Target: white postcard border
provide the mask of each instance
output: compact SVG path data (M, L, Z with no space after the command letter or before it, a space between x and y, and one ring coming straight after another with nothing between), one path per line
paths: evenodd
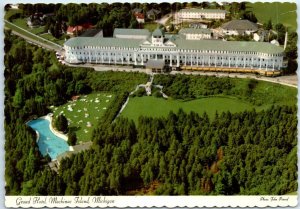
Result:
M102 208L111 207L121 208L128 207L167 207L171 208L178 207L248 207L294 207L298 205L297 195L268 196L266 196L5 196L5 206L9 208L38 208L47 207L51 208L55 207L59 208L70 207L76 207L80 208L89 207L98 207Z

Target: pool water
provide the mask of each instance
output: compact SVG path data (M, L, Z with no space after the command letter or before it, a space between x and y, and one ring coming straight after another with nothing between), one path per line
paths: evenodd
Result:
M50 130L49 126L50 122L48 120L44 119L37 119L29 122L28 125L39 133L39 137L38 146L40 151L43 156L46 156L47 154L48 153L52 160L57 158L57 156L69 150L69 146L65 140L57 136Z

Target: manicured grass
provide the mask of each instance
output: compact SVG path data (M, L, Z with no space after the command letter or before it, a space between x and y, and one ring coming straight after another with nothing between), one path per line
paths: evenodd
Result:
M130 98L129 102L126 107L123 111L121 115L130 119L132 119L137 123L139 116L159 117L163 117L168 115L170 111L177 112L181 108L186 112L193 111L201 115L205 112L207 113L210 119L214 118L216 111L219 113L229 111L233 113L251 109L256 108L260 110L265 108L265 106L256 107L249 103L247 103L235 98L225 97L210 97L192 100L190 101L184 101L169 99L158 98L151 96L145 96L143 97L138 97Z
M6 28L10 29L27 37L35 40L45 44L57 47L57 46L42 39L38 36L35 36L27 31L25 31L19 28L14 25L13 25L10 23L5 22L5 28Z
M24 19L16 19L11 22L22 28L29 31L30 32L37 35L38 34L43 33L44 31L44 26L37 27L35 28L31 28L27 26L26 18Z
M61 40L57 39L50 34L46 33L44 33L44 26L39 27L35 28L31 28L27 26L26 19L14 19L12 23L24 29L25 30L38 36L61 45L65 42L64 38L63 36ZM29 37L40 41L40 39L25 32L18 28L13 25L9 24L6 23L5 26L22 34ZM50 44L49 42L41 41L48 44Z
M86 141L90 141L93 129L98 123L98 121L103 115L106 110L109 106L114 97L111 93L93 93L88 95L82 96L76 101L71 101L61 106L57 107L52 107L53 112L54 114L54 118L61 113L65 115L69 122L69 127L76 131L77 139L77 143ZM92 125L89 127L88 122Z
M296 3L292 3L286 2L283 3L279 2L265 3L267 2L261 3L263 2L249 3L249 1L246 5L247 9L247 11L253 11L258 20L259 23L264 23L270 20L271 18L273 25L277 24L277 16L278 18L278 23L281 23L288 27L291 31L296 31L297 25L297 16L296 12L297 8Z
M6 22L5 25L5 27L17 32L27 37L43 42L45 42L45 41L31 34L30 33L20 29L20 28L17 27L11 24Z
M247 100L251 99L253 103L259 106L260 105L269 105L269 106L273 104L282 105L297 105L297 88L287 86L275 83L264 81L256 81L257 83L255 86L251 95ZM246 79L232 78L235 84L235 86L232 91L240 92L244 92L248 87L250 79ZM242 96L241 97L242 99L246 99ZM240 93L238 94L242 94L244 93Z
M148 29L151 33L152 32L160 25L157 23L145 23L144 25L144 29Z

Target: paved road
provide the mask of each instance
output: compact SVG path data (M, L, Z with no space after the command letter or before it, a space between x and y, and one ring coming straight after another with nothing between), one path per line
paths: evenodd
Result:
M33 44L37 45L50 50L58 51L62 50L62 46L59 45L46 39L36 35L10 22L6 20L5 21L6 23L14 26L21 30L25 31L24 32L36 37L38 38L36 39L34 39L27 36L16 31L11 28L8 28L12 30L12 33L23 38L29 42Z
M23 38L28 42L43 48L50 50L56 51L60 51L61 49L57 47L46 44L44 42L38 41L34 39L28 37L24 35L12 30L12 33L18 36Z
M160 19L155 21L156 22L162 25L165 25L168 20L168 19L172 17L172 14L171 13L166 15Z
M288 86L296 88L298 88L298 82L297 75L293 75L274 77L269 77L259 76L251 74L232 73L212 72L198 72L192 71L194 72L184 71L173 71L169 74L179 74L196 75L200 75L215 76L219 77L244 78L250 78L258 80L266 81L270 82L277 83Z
M275 77L267 77L250 74L235 73L215 72L190 71L173 71L169 73L174 75L177 74L198 75L215 76L219 77L244 78L249 78L271 82L293 87L298 89L298 80L297 75L291 75ZM66 62L67 65L75 67L90 67L95 69L95 71L118 71L131 72L135 72L151 74L151 72L146 72L146 70L142 68L133 68L130 66L117 66L113 65L109 66L105 65L85 64L75 65L67 64Z

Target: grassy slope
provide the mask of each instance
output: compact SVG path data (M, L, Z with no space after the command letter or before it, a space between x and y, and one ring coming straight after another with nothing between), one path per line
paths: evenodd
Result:
M29 31L30 32L34 34L40 34L44 32L44 26L39 27L35 28L31 28L27 26L26 19L27 18L23 19L16 19L11 22L22 28Z
M286 86L270 82L262 81L257 81L257 84L254 89L251 98L257 105L267 105L269 106L273 104L284 105L296 105L297 103L297 89L293 87ZM247 87L250 79L242 79L234 78L235 84L233 91L244 91L249 87Z
M144 29L148 29L151 33L152 32L158 27L158 24L154 22L150 23L145 23L144 25Z
M214 117L217 110L219 114L224 111L239 112L246 110L250 110L254 108L258 111L269 108L273 105L297 105L297 89L292 87L285 86L269 82L259 81L253 91L251 99L256 102L255 103L245 100L244 96L239 96L239 98L231 96L222 96L202 98L184 102L184 101L170 99L166 100L161 98L149 97L140 97L130 98L128 105L126 107L122 113L122 116L132 119L137 122L139 115L158 117L167 115L170 111L177 112L180 107L186 112L193 111L202 114L205 110L210 118ZM234 78L235 84L233 91L242 92L246 89L249 81L249 79L242 79Z
M122 113L122 116L132 119L137 122L140 115L156 117L167 116L170 111L177 112L181 108L187 112L193 111L199 113L200 115L206 111L209 117L212 118L215 116L216 111L220 112L229 111L233 113L238 112L245 110L250 110L255 107L249 103L243 102L239 100L234 98L218 97L211 97L199 99L188 101L184 101L169 99L158 98L151 96L140 97L130 98L128 105L126 107ZM262 107L258 108L261 109Z
M29 32L44 38L50 41L57 43L61 45L65 42L64 37L61 38L61 40L57 39L50 34L42 35L44 31L44 26L39 27L35 28L31 28L27 26L26 22L26 18L19 18L13 20L12 23L24 29ZM15 31L33 39L41 41L40 39L14 26L10 24L5 23L5 27L7 27ZM9 17L16 13L21 13L22 10L12 10L12 9L5 12L5 18L7 21ZM48 41L47 44L49 44Z
M277 22L277 13L278 15L278 23L281 23L288 27L293 31L296 31L297 25L297 15L295 10L297 10L297 7L295 3L290 3L286 2L282 3L278 2L266 3L258 2L254 3L250 3L248 2L246 6L248 11L253 11L257 18L259 23L264 23L271 19L274 26Z
M70 123L69 127L76 129L76 134L78 139L78 143L80 141L86 142L84 141L90 141L91 136L93 128L98 122L98 121L103 115L110 103L115 96L110 93L93 93L86 96L83 96L78 100L74 102L69 102L65 104L58 107L53 107L54 117L55 117L63 111L63 114L66 116ZM72 104L74 105L70 107L72 107L73 111L68 110L68 106ZM90 122L92 126L87 128L87 122ZM97 97L100 102L95 102ZM88 114L87 118L85 114ZM81 100L85 99L86 101ZM86 112L85 109L83 109L86 108Z

